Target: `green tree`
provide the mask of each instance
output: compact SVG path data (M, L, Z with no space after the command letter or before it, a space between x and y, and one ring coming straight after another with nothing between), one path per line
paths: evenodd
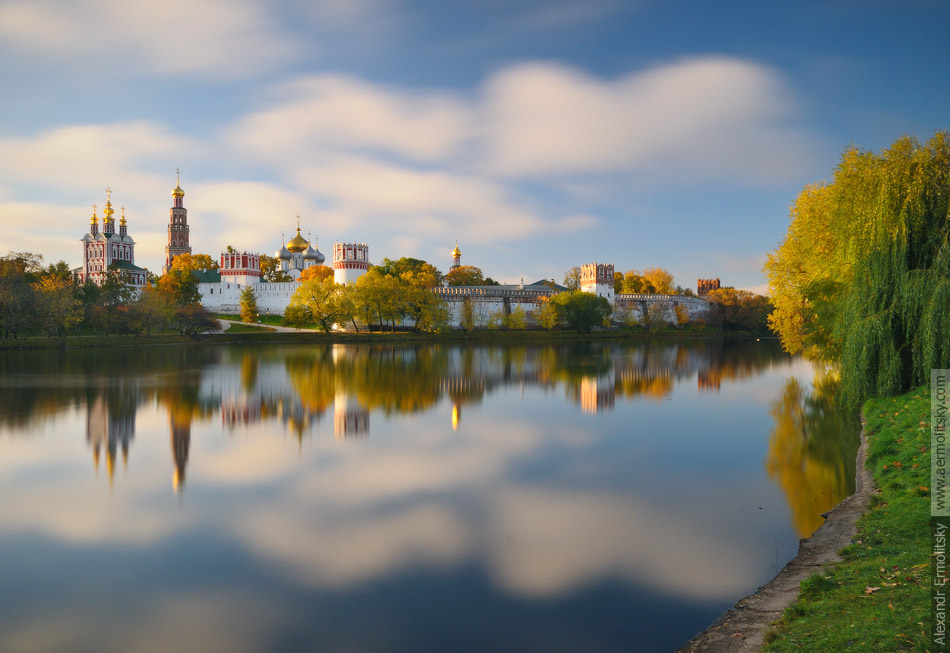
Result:
M34 323L35 308L33 283L38 280L43 256L27 252L9 252L7 256L0 259L0 331L4 338L15 338L28 333Z
M49 336L65 337L69 329L81 321L83 314L81 302L75 297L71 281L54 275L44 275L41 280L33 284L35 307L39 329Z
M248 285L241 291L240 298L240 311L242 322L249 323L257 322L259 318L259 312L256 295L253 287Z
M217 328L217 323L204 308L199 304L191 304L184 306L175 308L172 317L172 325L183 335L193 335L211 330Z
M615 295L625 292L623 288L624 288L624 274L618 271L614 271L614 291Z
M707 297L711 304L710 310L715 313L710 317L714 323L721 324L724 331L748 331L754 333L763 334L769 332L768 317L772 310L772 306L767 297L761 296L748 291L725 288L712 290Z
M592 293L577 291L558 293L552 297L550 301L555 308L560 322L569 327L582 332L590 332L594 326L603 326L612 312L612 308L606 298L600 297Z
M133 306L137 330L149 336L155 331L163 329L168 325L169 317L169 308L164 298L157 290L153 284L148 284L142 291Z

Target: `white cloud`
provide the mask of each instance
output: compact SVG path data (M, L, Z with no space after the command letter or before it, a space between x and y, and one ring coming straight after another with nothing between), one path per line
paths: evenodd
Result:
M110 0L36 0L28 2L10 2L0 7L0 38L23 50L59 59L65 63L99 61L108 61L110 74L118 70L136 71L141 67L162 74L198 73L240 77L260 73L290 60L300 44L276 25L266 5L249 0L164 0L158 3L144 1L114 2Z
M359 216L361 230L378 233L377 229L405 232L425 233L434 238L461 238L469 242L489 242L503 231L509 239L521 239L535 234L545 228L546 222L530 206L518 201L505 185L477 176L448 172L419 170L389 164L366 158L347 157L332 160L325 165L301 170L293 175L297 185L332 201L339 210L350 215ZM562 224L563 229L571 229L579 223L575 217Z
M800 168L807 157L807 144L802 142L802 135L786 125L791 99L773 70L739 59L707 58L672 64L633 73L614 81L606 81L555 63L529 63L504 70L489 79L485 87L483 139L487 169L498 174L533 176L616 171L659 171L684 179L683 175L760 180L785 177Z
M226 138L241 148L269 161L299 163L319 161L328 149L363 148L396 154L423 161L442 159L456 151L469 134L471 119L469 111L458 98L446 93L419 92L373 85L357 79L340 76L323 76L300 79L269 91L268 98L278 98L269 107L242 119L226 133Z
M140 198L153 191L156 185L167 186L170 175L160 177L143 171L147 164L163 161L174 171L173 161L194 155L197 144L183 137L172 134L163 126L147 121L135 121L105 125L89 125L62 127L47 131L33 138L14 138L0 139L0 174L5 180L31 184L42 184L48 188L81 190L97 197L104 194L105 185L109 184L129 198Z

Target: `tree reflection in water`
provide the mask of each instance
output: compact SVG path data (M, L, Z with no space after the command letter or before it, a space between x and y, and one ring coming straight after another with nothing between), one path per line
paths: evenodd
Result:
M774 427L770 435L769 450L766 466L769 476L776 481L786 494L795 528L801 538L809 537L823 522L821 514L828 511L853 492L855 485L855 461L859 440L859 426L856 418L844 416L836 410L837 380L833 374L825 372L817 374L811 392L794 377L788 380L781 398L772 403L770 413L774 421Z
M451 406L445 426L459 429L465 405L476 406L489 394L507 385L561 392L584 412L612 411L617 401L665 399L677 384L696 379L697 392L718 392L722 384L758 375L784 357L775 343L702 341L589 341L518 345L340 345L297 347L142 348L129 357L129 350L60 351L16 353L1 358L0 426L18 434L71 406L87 410L87 438L96 462L103 450L111 473L117 451L128 457L137 407L152 400L168 409L174 485L180 492L185 479L193 420L207 421L218 415L226 429L277 421L301 443L331 409L336 437L369 436L371 411L388 415L436 410L446 398ZM810 393L795 380L789 379L782 397L770 408L775 424L771 437L766 470L786 492L798 533L807 537L821 522L820 514L852 492L857 429L839 417L833 406L835 384L824 375Z

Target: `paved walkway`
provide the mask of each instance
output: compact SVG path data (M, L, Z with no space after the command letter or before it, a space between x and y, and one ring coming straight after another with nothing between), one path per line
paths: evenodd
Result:
M265 327L277 332L305 332L322 333L322 331L314 329L294 328L280 326L269 324L260 324L257 326ZM213 333L218 333L226 331L233 324L243 324L243 322L236 320L232 320L218 319L218 322L221 326L221 330Z

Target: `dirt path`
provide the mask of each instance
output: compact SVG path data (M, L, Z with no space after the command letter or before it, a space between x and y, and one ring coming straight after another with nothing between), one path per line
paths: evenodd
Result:
M856 492L829 512L825 522L810 538L801 540L797 556L788 563L778 575L751 595L741 599L715 622L679 649L679 653L734 653L760 651L764 644L764 638L771 622L779 618L786 607L798 597L800 582L820 570L827 564L840 561L839 550L849 544L856 533L856 521L867 508L873 483L870 471L865 469L867 441L862 429L861 441L856 458Z

